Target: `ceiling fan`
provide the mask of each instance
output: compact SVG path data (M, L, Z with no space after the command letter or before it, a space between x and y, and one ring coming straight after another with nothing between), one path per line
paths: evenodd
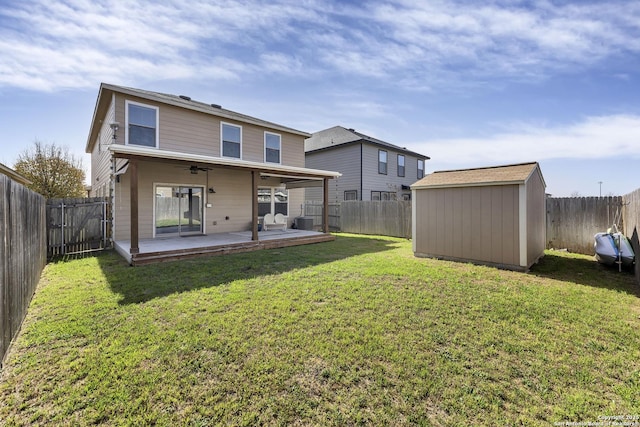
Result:
M180 167L185 170L189 170L191 174L198 174L198 171L208 172L208 171L213 169L208 167L203 167L195 165L192 165L188 167Z

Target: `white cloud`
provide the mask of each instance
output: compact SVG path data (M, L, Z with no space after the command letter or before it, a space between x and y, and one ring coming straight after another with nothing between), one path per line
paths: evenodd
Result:
M57 1L38 0L33 2L14 2L0 11L0 54L0 86L17 86L39 90L54 90L60 87L83 87L105 78L126 77L128 81L197 78L203 69L222 79L248 77L266 72L283 75L326 74L336 73L373 79L384 85L427 89L476 81L537 78L559 70L588 67L611 56L626 52L636 54L640 51L640 6L631 1L556 6L549 2L510 2L476 3L449 1L415 3L409 0L385 1L355 6L315 1L295 2L284 0L266 3L259 0L219 2L170 0L160 3L137 0L125 2L73 0ZM227 58L246 65L224 71L217 61ZM251 66L260 56L268 68Z
M250 78L268 73L285 76L315 75L364 77L382 85L426 90L484 82L541 78L557 71L585 69L615 55L640 53L640 5L632 2L581 3L557 5L547 2L491 2L390 0L352 5L311 0L301 1L228 0L223 2L168 0L163 2L96 0L35 0L27 2L11 1L0 8L0 86L16 86L38 90L53 90L63 87L95 87L96 81L106 78L130 82L167 79L198 79L206 69L208 79ZM219 60L233 64L232 69L221 67Z
M640 116L628 115L588 117L581 122L562 127L545 127L534 125L519 124L511 126L512 131L483 138L473 138L434 140L408 144L407 148L430 155L434 164L456 167L481 166L553 159L569 158L576 159L602 159L614 157L640 158Z

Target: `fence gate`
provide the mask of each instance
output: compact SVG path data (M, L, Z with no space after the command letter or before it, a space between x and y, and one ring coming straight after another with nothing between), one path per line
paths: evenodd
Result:
M50 258L61 255L75 254L102 250L108 247L110 243L110 206L106 198L95 197L93 198L77 198L51 199L47 200L46 214L47 224L47 257Z

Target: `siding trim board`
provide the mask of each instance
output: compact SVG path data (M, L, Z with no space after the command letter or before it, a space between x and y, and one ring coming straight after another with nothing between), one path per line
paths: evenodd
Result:
M521 184L519 187L519 235L519 261L521 267L527 267L527 189L525 184Z
M412 249L415 254L417 251L416 241L417 241L415 237L417 236L416 229L417 220L419 207L418 207L417 203L413 203L412 208L411 217L412 215ZM412 195L412 200L416 201L416 191L418 191L414 189L411 191Z

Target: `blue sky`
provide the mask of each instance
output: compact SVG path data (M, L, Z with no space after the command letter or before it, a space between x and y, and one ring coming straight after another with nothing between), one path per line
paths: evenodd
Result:
M598 196L602 180L602 194L627 194L640 186L640 1L449 1L445 0L342 2L303 0L187 1L3 0L0 4L0 162L12 167L18 154L37 140L65 145L90 167L84 148L100 81L185 96L309 132L341 125L430 156L426 172L529 161L540 161L549 194Z

